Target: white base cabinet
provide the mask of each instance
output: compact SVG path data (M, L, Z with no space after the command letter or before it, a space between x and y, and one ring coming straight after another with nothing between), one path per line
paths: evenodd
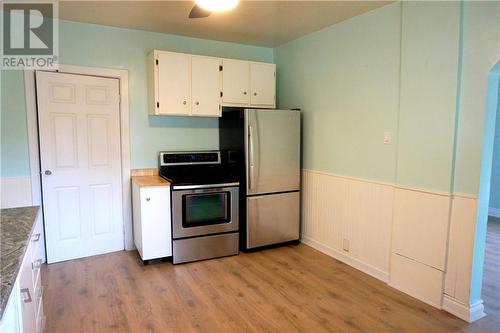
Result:
M132 194L133 206L133 220L134 242L142 260L148 260L172 256L171 218L170 199L170 186L141 186L137 183L133 182Z
M34 333L42 332L44 327L45 319L43 311L43 287L41 283L41 266L44 260L43 230L41 213L39 213L32 232L18 275L14 284L0 323L0 333L16 333L20 332L29 333Z

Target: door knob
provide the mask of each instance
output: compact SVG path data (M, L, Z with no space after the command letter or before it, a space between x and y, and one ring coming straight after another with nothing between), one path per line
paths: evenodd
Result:
M53 172L49 169L47 170L45 170L44 174L47 175L51 175L52 173Z

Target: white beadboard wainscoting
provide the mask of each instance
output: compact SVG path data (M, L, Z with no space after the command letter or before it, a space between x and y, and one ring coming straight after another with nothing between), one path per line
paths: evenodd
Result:
M301 230L302 242L316 249L381 280L398 289L435 307L443 309L465 320L477 318L481 304L468 305L471 263L476 215L476 198L465 195L434 192L408 188L390 184L369 181L304 169L302 181L302 219ZM461 308L456 304L468 304Z
M393 186L385 184L359 180L310 170L303 170L302 242L381 280L388 282L390 243L393 197Z
M25 177L0 177L0 193L1 197L0 202L0 208L10 208L17 207L28 206L32 205L32 195L31 180L29 176Z
M438 308L442 308L443 281L446 263L451 196L447 194L436 193L398 187L394 191L394 202L390 280L390 285Z

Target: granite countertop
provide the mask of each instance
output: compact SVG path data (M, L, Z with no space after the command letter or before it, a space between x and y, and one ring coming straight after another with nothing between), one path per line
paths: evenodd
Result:
M31 207L26 207L3 209L0 210L0 319L3 314L5 308L12 289L20 269L21 264L31 237L39 209L38 205Z
M163 178L157 175L152 175L148 176L133 176L131 181L139 185L139 187L156 186L169 186L170 182Z

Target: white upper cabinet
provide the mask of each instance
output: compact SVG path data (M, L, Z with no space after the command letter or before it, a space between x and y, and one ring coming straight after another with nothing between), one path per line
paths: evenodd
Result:
M245 106L249 105L250 99L250 69L249 62L229 59L223 59L223 105L235 106L233 105Z
M251 93L250 98L250 103L252 106L271 107L275 107L275 71L276 67L275 64L255 63L250 63L250 89Z
M190 55L165 52L158 52L156 59L158 61L157 68L157 87L158 91L157 108L157 114L164 115L189 115L191 103L190 95L191 59Z
M220 117L222 106L275 108L275 72L276 66L272 64L202 56L154 50L149 54L149 86L150 114L157 115Z
M220 99L221 91L221 67L222 63L221 59L209 57L196 56L192 56L192 80L191 87L192 95L191 99L192 103L191 110L191 115L202 116L221 116L221 111Z

